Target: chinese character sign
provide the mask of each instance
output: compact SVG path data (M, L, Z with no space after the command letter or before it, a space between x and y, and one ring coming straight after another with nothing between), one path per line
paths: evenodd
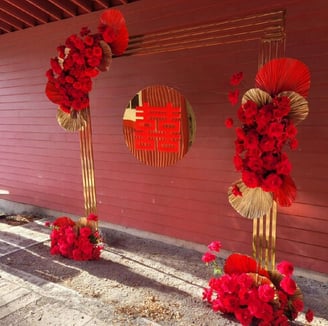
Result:
M135 139L135 148L139 150L146 150L164 152L179 152L181 136L181 107L174 107L172 103L167 103L165 107L159 107L151 106L147 103L143 103L143 105L136 108Z

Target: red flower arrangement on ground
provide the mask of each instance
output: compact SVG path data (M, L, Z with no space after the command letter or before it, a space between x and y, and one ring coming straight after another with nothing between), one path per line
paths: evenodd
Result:
M237 320L244 326L254 325L263 326L279 326L290 325L290 322L296 319L299 313L303 311L304 307L302 292L292 278L293 266L291 263L284 261L277 265L277 271L271 272L260 267L254 259L248 256L240 254L233 254L228 257L224 265L224 273L221 277L222 272L216 260L221 244L219 241L214 241L208 247L210 251L206 252L202 258L203 262L214 266L214 276L209 281L208 287L203 290L203 300L209 303L214 311L234 315ZM313 312L309 309L306 314L307 321L311 322L313 318Z
M292 165L284 148L288 146L291 150L296 150L298 146L296 124L305 119L308 113L308 104L305 98L308 94L310 83L310 74L308 68L301 62L295 59L286 58L272 60L263 66L256 75L256 87L249 90L243 95L241 103L237 113L241 126L236 128L235 153L233 161L236 170L241 172L241 181L234 183L230 190L230 203L243 215L243 208L235 197L244 196L244 189L260 189L265 192L272 194L272 198L282 206L290 206L296 197L296 187L291 175ZM239 91L238 87L244 75L240 72L233 75L230 80L230 85L235 88L227 95L230 102L234 106L238 101ZM226 127L230 128L234 125L232 118L227 118L225 122ZM255 206L254 197L261 192L250 192L250 197L244 202L253 200ZM258 216L246 216L249 217L261 217L263 213L261 209Z
M110 9L103 12L100 18L100 23L98 27L98 33L92 34L88 27L83 27L78 35L74 34L70 36L66 39L65 44L57 47L58 56L50 59L51 68L46 73L48 80L46 87L46 95L54 103L59 105L60 110L67 113L78 112L89 107L89 97L88 95L92 88L92 78L97 76L100 71L105 71L109 69L112 54L117 55L123 54L127 47L128 43L128 33L124 18L118 10Z
M97 216L91 213L87 218L83 217L76 222L65 216L57 218L53 223L46 222L46 225L52 229L50 236L51 242L51 246L50 253L53 255L61 255L68 258L81 261L84 260L92 260L99 259L103 246L101 237L97 228Z

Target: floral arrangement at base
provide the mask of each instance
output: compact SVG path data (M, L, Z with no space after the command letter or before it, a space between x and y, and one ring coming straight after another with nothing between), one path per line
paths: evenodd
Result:
M234 315L241 325L246 326L252 325L265 326L284 326L290 325L304 309L303 294L292 277L294 268L292 264L286 261L281 262L277 266L277 271L269 271L260 267L258 263L253 258L246 255L235 253L231 254L226 260L223 269L224 273L222 276L222 271L217 261L217 254L221 248L221 243L218 241L213 241L208 247L209 251L203 255L202 260L205 264L213 266L214 272L214 276L209 280L208 287L203 290L203 300L209 303L214 311ZM306 320L310 323L313 319L313 312L309 309L306 313Z
M51 242L51 246L50 253L53 255L60 255L75 260L82 261L99 259L103 247L102 243L102 239L98 230L97 225L98 217L93 214L89 214L88 217L82 217L76 222L65 216L57 218L53 223L47 222L44 224L52 229L50 236Z

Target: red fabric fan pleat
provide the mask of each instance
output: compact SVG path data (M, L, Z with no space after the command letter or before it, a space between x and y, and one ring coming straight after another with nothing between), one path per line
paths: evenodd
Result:
M113 9L109 9L104 11L100 17L100 30L103 31L105 27L109 28L111 31L106 35L111 34L111 40L106 40L106 37L103 39L108 42L114 55L120 55L124 53L127 48L129 36L125 20L123 16L119 10Z
M279 205L283 207L290 207L295 200L296 196L296 186L293 180L290 176L285 176L283 182L283 183L280 188L277 189L274 193L274 198Z
M305 98L307 98L310 87L310 72L308 67L302 62L296 59L290 58L281 58L277 59L274 59L265 64L258 72L255 79L255 86L265 91L273 97L283 91L293 91L299 94Z
M45 93L49 100L58 105L62 102L63 98L63 97L58 90L55 85L54 82L50 81L48 81L46 85Z
M268 272L264 269L261 268L254 258L253 258L249 256L237 253L234 253L227 258L225 262L224 268L224 272L227 274L232 274L253 273L257 273L263 276L268 277L270 277L269 276Z

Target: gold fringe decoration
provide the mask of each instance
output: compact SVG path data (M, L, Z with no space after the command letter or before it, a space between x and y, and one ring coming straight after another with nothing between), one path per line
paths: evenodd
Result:
M79 134L80 138L80 144L81 162L82 172L83 186L85 214L87 216L91 213L97 214L96 191L95 185L94 168L93 148L92 139L92 134L91 121L90 110L88 107L86 110L86 125L81 129Z
M98 67L99 70L102 71L108 71L110 67L112 60L112 52L110 47L105 41L101 40L100 43L100 45L102 49L103 54L101 62Z
M87 124L86 111L86 109L80 111L76 111L72 109L70 113L67 113L58 108L56 117L58 123L61 127L67 131L73 132L78 131Z
M287 96L290 100L291 111L290 112L288 116L293 121L296 126L298 124L302 121L308 116L309 111L308 102L304 97L297 93L292 91L286 91L279 93L278 96Z
M230 187L228 191L228 198L231 205L238 213L244 217L251 219L259 218L265 215L269 211L273 204L273 198L272 193L263 191L261 187L251 188L248 187L240 180L234 184L238 187L242 194L242 196L235 196L232 192L233 186Z

